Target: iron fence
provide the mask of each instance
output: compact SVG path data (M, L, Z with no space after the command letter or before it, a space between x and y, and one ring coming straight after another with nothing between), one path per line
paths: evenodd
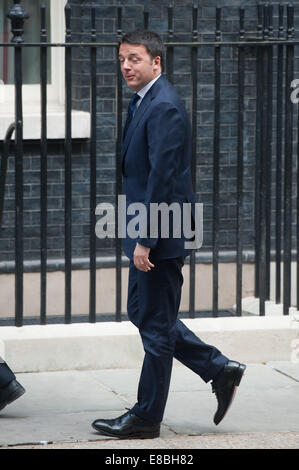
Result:
M173 4L168 6L168 39L165 43L166 49L166 74L169 81L173 81L175 52L177 47L188 48L190 57L192 146L192 173L194 188L197 184L196 169L199 159L197 152L198 122L198 56L200 48L210 46L214 47L214 78L213 179L213 222L212 261L213 268L212 313L216 318L219 310L219 247L221 198L220 194L221 172L221 61L222 51L228 47L236 49L238 66L237 186L235 200L237 205L236 246L235 256L236 268L236 315L242 315L242 270L244 259L243 241L244 219L243 207L244 189L244 129L246 125L244 109L246 68L245 63L245 49L249 47L256 60L256 74L255 177L254 234L255 296L260 299L260 315L265 315L265 303L270 295L270 261L275 261L276 268L275 277L276 303L283 302L283 313L288 314L291 303L291 263L293 258L297 263L297 309L299 300L298 250L292 251L292 207L294 106L290 98L294 76L294 48L298 43L294 31L294 9L292 5L278 4L278 26L276 31L273 26L273 4L258 5L258 21L255 35L244 30L244 8L239 9L239 36L237 40L223 40L221 27L222 9L216 7L215 37L213 41L198 41L198 5L192 6L192 27L190 41L174 42L174 13ZM89 322L96 322L96 237L95 233L96 183L97 76L96 69L98 48L107 47L117 49L122 33L122 7L117 7L117 36L115 42L97 42L96 19L96 6L91 7L90 42L72 42L71 19L71 8L68 3L65 8L65 19L66 31L64 43L48 42L45 5L41 7L40 43L26 43L23 39L23 23L28 16L17 0L8 15L11 21L13 37L11 43L0 43L1 48L13 47L14 56L15 121L8 129L3 147L0 178L0 224L2 217L6 174L10 140L14 131L15 189L15 326L23 326L24 228L23 211L23 140L22 53L24 47L40 47L41 132L40 159L41 244L40 257L41 292L40 323L47 323L46 303L47 269L47 58L49 48L60 47L65 48L65 139L64 143L65 163L65 314L64 323L72 323L71 289L72 285L72 55L75 48L87 48L90 52L90 113L91 117L90 138L90 254L89 263L90 287ZM116 183L115 205L118 210L118 196L122 191L121 142L123 92L121 71L117 66L116 75L116 145L115 149ZM121 321L122 263L122 247L120 238L116 238L115 260L116 276L115 321ZM195 269L196 256L194 251L190 257L189 318L195 318L195 303L196 281ZM275 196L275 248L271 250L271 200ZM144 28L149 26L149 11L144 11ZM299 220L297 211L297 246L299 238ZM274 65L277 79L274 87L273 76ZM272 114L274 101L276 105L276 115ZM276 178L273 185L272 175L274 169ZM283 262L283 284L282 283L281 262ZM287 28L283 27L286 12ZM276 131L276 142L271 138ZM273 147L274 143L276 148L275 159ZM280 293L283 285L283 298ZM116 217L116 235L118 230Z

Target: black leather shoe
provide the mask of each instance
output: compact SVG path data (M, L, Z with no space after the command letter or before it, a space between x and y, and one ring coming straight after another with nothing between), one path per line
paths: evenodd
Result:
M146 421L140 418L136 415L129 411L123 415L114 419L100 419L96 420L92 423L92 427L98 431L102 435L112 437L116 437L122 439L146 439L155 438L159 437L160 433L160 423L150 424Z
M236 391L237 386L239 386L242 377L247 366L234 361L229 361L225 366L223 371L222 371L217 379L212 381L212 390L215 394L217 398L218 403L218 407L216 412L214 416L214 422L217 426L224 417L233 401Z
M1 410L6 406L14 401L25 393L25 389L23 388L21 384L14 379L9 384L5 386L0 388L0 410Z

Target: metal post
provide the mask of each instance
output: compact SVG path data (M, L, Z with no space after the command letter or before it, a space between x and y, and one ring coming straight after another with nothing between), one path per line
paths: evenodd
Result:
M72 266L72 135L71 111L72 107L72 73L71 69L72 65L72 51L71 47L66 47L65 54L65 139L65 323L71 323L71 288ZM66 32L65 41L66 43L71 42L71 31L70 27L71 17L71 6L67 3L65 7Z
M293 134L293 105L290 99L290 95L292 91L291 82L293 79L294 53L294 45L286 45L286 73L285 96L285 156L284 179L284 255L283 278L283 314L287 315L289 312L291 297L291 253L292 231L292 148L293 144L292 140ZM287 39L291 39L293 35L294 13L293 6L288 3L287 10L287 22L288 26L287 33Z
M122 113L123 109L122 104L123 99L122 82L122 74L119 65L117 65L117 72L116 103L116 181L116 195L115 204L117 217L115 217L116 255L116 316L115 320L119 322L121 321L121 308L122 286L122 239L118 237L119 228L122 222L118 220L119 206L118 197L122 192L122 159L121 155L122 135ZM117 36L119 42L122 36L122 8L118 6L118 17Z
M260 253L261 231L260 202L261 178L261 159L262 125L261 112L260 112L262 105L262 97L263 93L262 88L262 60L263 52L262 47L256 47L256 123L256 134L255 151L256 155L255 164L255 208L254 206L255 234L255 297L258 298L260 294ZM258 39L263 40L263 7L260 3L258 6L258 24L257 28L258 34Z
M40 89L41 97L41 141L40 145L41 163L41 186L40 190L41 206L41 283L40 296L41 300L40 313L40 318L41 324L46 324L46 296L47 246L47 46L43 46L41 44L40 53L40 77L41 85ZM42 5L41 10L41 43L46 43L47 42L46 19L46 9L45 5Z
M283 107L283 45L280 43L277 47L277 110L276 127L276 238L276 264L275 295L275 299L277 304L281 302L281 241L282 219L281 210L282 212L282 133L283 123L282 123ZM279 39L283 39L284 33L283 19L284 13L284 5L279 4Z
M173 65L174 50L173 46L168 46L167 49L166 54L167 52L166 61L167 65L166 69L167 73L167 78L170 83L173 83L173 71L174 63ZM173 39L173 5L171 2L168 7L168 40L170 43Z
M15 189L16 193L15 218L16 219L15 226L15 326L22 326L23 322L23 262L24 250L23 227L23 120L22 97L22 49L19 45L24 42L23 31L24 20L29 18L28 14L20 4L20 0L14 0L14 4L7 16L11 21L13 37L12 41L15 45L14 65L15 69Z
M268 54L267 86L268 90L267 113L267 143L266 166L266 178L267 182L266 195L266 299L269 300L270 296L270 259L271 237L271 208L272 164L272 103L273 71L273 47L271 46L267 46ZM268 16L268 39L273 39L273 5L269 3L267 12Z
M149 23L149 12L147 8L147 7L144 8L143 17L143 23L144 29L148 29Z
M214 317L218 317L218 278L219 256L219 198L220 200L219 189L220 149L220 85L221 51L220 46L216 45L214 50L215 66L214 108L214 130L213 153L213 303L212 308ZM221 7L216 7L216 26L215 39L217 42L221 40L221 32L220 28L221 24Z
M89 301L89 322L93 323L96 322L96 241L95 230L96 220L95 216L96 202L96 137L97 115L96 105L97 101L96 96L96 90L97 80L96 75L97 53L97 48L93 46L90 49L90 100L91 120L90 157L90 272ZM92 3L91 14L91 41L92 43L96 42L96 12L95 5Z
M266 203L267 191L267 166L268 140L267 136L268 132L268 116L267 112L268 108L268 78L267 80L268 68L269 52L267 47L263 47L262 64L261 70L262 74L261 78L263 95L261 111L262 115L261 122L262 129L261 134L261 148L260 171L260 248L259 253L260 255L259 288L260 307L259 312L260 316L265 316L265 303L267 296L267 286L266 288L267 274L266 254L267 246L267 230L266 226L267 216L267 207ZM268 40L268 18L268 4L263 6L264 18L264 27L263 32L264 40Z
M244 121L244 50L243 46L238 46L238 80L239 84L238 89L238 141L237 164L237 244L237 258L236 281L236 312L237 316L241 316L242 312L242 252L243 244L242 246L243 223L243 143ZM239 12L240 18L240 32L239 34L240 40L244 40L244 8L240 8Z
M193 187L196 192L196 172L197 138L197 87L198 81L197 77L198 63L198 48L196 46L191 48L190 54L191 66L191 114L192 136L192 153L191 170ZM190 255L189 278L190 279L189 286L189 318L195 318L195 251L193 250ZM197 27L198 15L198 5L194 3L192 11L192 41L196 42L198 39L198 31Z

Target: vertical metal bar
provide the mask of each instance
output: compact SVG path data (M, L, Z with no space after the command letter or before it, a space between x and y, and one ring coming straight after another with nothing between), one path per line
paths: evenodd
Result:
M261 77L263 97L261 110L262 114L262 134L261 145L262 147L260 165L260 218L261 222L260 227L260 245L259 288L260 307L259 312L260 316L265 316L265 303L267 295L266 288L267 267L266 264L266 239L267 233L266 229L267 213L266 197L267 191L267 150L268 141L267 134L268 128L267 121L268 117L267 113L268 103L268 82L267 78L268 68L268 48L263 46L262 61L262 75ZM263 35L265 40L268 40L268 4L263 6L264 20L264 26Z
M15 286L15 326L22 326L23 322L23 261L24 255L23 210L24 206L23 199L23 119L22 96L22 47L19 45L24 41L23 36L23 26L24 22L29 16L17 0L14 0L14 4L7 16L11 20L13 37L11 43L15 43L14 50L14 70L15 92L15 194Z
M299 186L298 181L299 183L298 166L298 160L297 162L297 213L297 232L296 236L297 240L296 246L297 244L297 252L296 256L297 260L297 280L296 278L297 286L297 309L298 311L299 299L299 252L298 247L299 241L298 243L299 237L299 213L298 215L299 199L298 190ZM291 21L290 36L293 40L295 38L294 17L294 8L291 14ZM299 111L297 108L297 112L298 128L299 130ZM298 134L297 132L297 140L298 138L299 132Z
M96 205L96 131L97 121L96 98L96 86L97 82L96 75L97 47L91 45L90 50L90 100L91 122L91 126L90 130L91 134L90 143L90 267L89 306L89 322L93 323L96 322L96 238L95 231L96 219L95 215ZM93 2L91 9L91 41L92 43L96 42L96 10Z
M221 52L220 45L215 45L214 55L215 59L214 61L215 67L214 108L214 128L213 151L213 264L213 303L212 308L214 317L218 317L218 279L219 249L219 181L220 149L220 94ZM221 37L221 7L216 7L216 22L215 41L220 41Z
M169 46L167 47L166 56L166 66L167 78L170 83L173 83L173 72L174 66L173 62L174 58L174 50L173 46ZM173 25L173 5L171 2L168 7L168 40L170 43L173 39L173 32L174 34Z
M254 209L255 231L255 297L259 298L260 269L260 243L261 237L260 230L261 226L260 207L261 172L262 128L262 123L260 110L262 106L262 65L263 51L262 47L257 46L256 49L256 124L256 134L255 151L256 155L255 168L255 205ZM259 39L263 40L263 7L260 3L258 6L258 25L257 30Z
M237 263L236 270L236 312L237 316L241 316L242 312L242 251L243 247L242 243L243 225L243 140L244 118L244 50L243 46L238 46L238 80L239 84L238 89L238 140L237 163L237 240L237 254L236 259ZM244 8L239 8L240 26L240 40L244 40Z
M72 232L71 228L72 220L72 163L71 158L72 152L71 129L71 117L72 95L72 73L71 69L72 65L72 50L70 46L65 48L65 323L71 323L71 287L72 239ZM71 31L70 27L71 17L71 8L70 4L66 4L65 9L66 32L65 41L67 43L71 41Z
M276 206L275 210L276 214L276 235L275 248L276 256L275 263L276 267L275 272L275 297L276 303L281 303L281 248L282 210L282 129L283 125L282 121L283 107L283 45L279 44L277 47L277 106L276 129ZM279 7L279 31L278 36L282 40L284 33L283 19L284 13L284 5L280 4Z
M196 172L197 138L197 90L198 76L197 72L198 68L198 50L195 45L191 50L190 58L191 62L191 114L192 136L192 157L191 166L192 182L194 190L196 191ZM193 250L190 255L189 278L189 314L190 318L195 318L195 251ZM192 41L196 42L198 38L197 21L198 23L198 5L193 3L192 14Z
M258 39L262 40L263 38L263 5L261 4L260 3L257 7L257 14L258 20L257 29L257 33Z
M7 84L8 78L8 48L6 47L4 47L3 54L3 83L6 84ZM5 20L4 25L3 38L3 42L6 43L8 42L8 35L7 24Z
M270 259L271 237L271 197L272 189L271 191L272 181L272 101L273 95L272 91L273 81L273 46L267 46L268 52L268 65L267 78L268 82L267 86L268 90L267 115L267 143L266 166L267 189L266 196L266 272L266 296L267 300L270 299ZM268 7L268 23L269 39L273 38L273 5L270 3Z
M299 310L299 105L298 103L297 110L297 182L296 180L297 188L297 196L296 207L297 211L296 230L296 245L297 249L296 258L296 294L297 310ZM0 226L1 228L1 224L0 222Z
M269 20L268 21L269 29L269 39L273 39L273 5L270 1L268 9Z
M296 278L296 288L297 306L297 310L299 310L299 136L299 107L297 107L297 183L297 196L296 207L297 211L296 232L296 245L297 249L296 258L296 265L297 269ZM294 23L293 23L291 31L291 35L293 39L295 36L295 32Z
M293 110L292 103L290 99L291 90L291 82L293 78L294 45L288 44L286 47L286 65L285 108L285 140L284 193L284 255L283 278L283 314L287 315L289 311L291 296L291 253L292 231L292 141L293 119ZM287 23L288 27L287 34L287 39L292 39L294 20L294 13L293 6L289 4L287 6Z
M23 263L24 251L23 212L24 208L23 195L23 121L22 98L22 48L17 44L15 47L15 117L16 121L15 142L15 190L16 194L15 205L15 286L15 326L23 326Z
M263 39L268 41L269 37L269 12L268 14L269 8L269 3L265 3L264 5L263 3Z
M46 5L41 5L41 36L40 59L40 81L41 85L40 89L41 97L41 141L40 145L41 163L41 186L40 190L41 206L41 267L40 312L40 324L46 324L46 297L47 247L47 46L43 46L42 44L47 42L46 17Z
M149 12L147 8L147 7L144 8L143 17L143 21L144 29L148 29L149 21Z
M122 193L122 159L121 155L122 135L122 101L123 97L122 86L122 74L119 65L117 67L116 102L116 120L117 118L116 127L116 198L115 203L117 215L119 212L119 203L118 198ZM115 217L116 241L116 316L115 321L120 322L121 320L121 314L122 280L122 240L119 236L119 223L118 216ZM118 41L121 41L122 31L122 8L118 6L118 20L117 33Z

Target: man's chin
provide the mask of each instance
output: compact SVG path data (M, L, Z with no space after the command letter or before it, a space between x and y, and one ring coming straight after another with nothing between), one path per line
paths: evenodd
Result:
M135 90L135 88L138 88L138 86L134 80L135 79L130 79L132 80L127 80L126 82L128 87Z

